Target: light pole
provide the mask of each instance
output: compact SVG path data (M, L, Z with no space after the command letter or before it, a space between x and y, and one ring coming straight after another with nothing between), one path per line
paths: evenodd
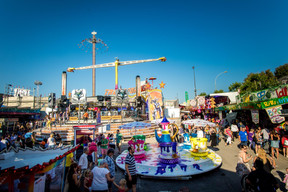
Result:
M43 85L42 84L42 82L40 81L35 81L34 83L37 87L37 106L40 107L40 103L39 92L39 86Z
M192 68L194 72L194 86L195 98L195 100L197 96L196 85L195 71L195 67L193 66Z
M216 82L218 77L223 74L228 72L229 71L225 71L220 73L216 76L215 81L215 91L216 89Z

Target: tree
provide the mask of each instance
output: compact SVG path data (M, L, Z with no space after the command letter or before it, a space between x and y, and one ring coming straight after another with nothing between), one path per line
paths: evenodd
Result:
M204 96L208 95L204 92L203 92L198 95L200 96Z
M283 64L285 65L282 65L276 68L274 74L277 79L280 79L281 77L288 76L288 64Z
M223 93L225 92L221 89L219 90L215 90L214 93Z
M240 88L241 92L241 94L245 94L248 93L265 89L279 85L279 84L276 78L273 73L269 70L264 71L266 72L256 73L250 73L244 80Z
M239 82L236 82L232 83L229 87L229 91L239 91L237 90L241 87L242 83Z

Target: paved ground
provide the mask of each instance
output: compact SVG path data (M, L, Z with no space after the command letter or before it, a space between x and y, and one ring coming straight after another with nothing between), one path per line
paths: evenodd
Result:
M223 161L221 167L208 173L200 175L194 176L189 180L172 180L150 179L138 177L137 190L139 192L177 192L180 188L184 187L188 187L191 191L212 192L216 192L220 191L229 192L241 192L240 178L235 172L237 161L238 152L239 150L236 143L231 146L225 146L223 141L219 144L217 153L221 156ZM281 154L279 158L280 159L276 160L277 168L272 171L273 174L277 179L280 185L280 189L277 191L286 191L284 185L279 181L282 181L286 171L285 170L288 165L288 158L284 158ZM116 172L116 176L115 180L118 184L121 178L124 178L124 172L118 168ZM146 139L146 143L154 143L156 142L155 138ZM122 144L122 149L127 149L127 142ZM254 152L248 150L248 153L254 156ZM117 191L115 188L113 191Z

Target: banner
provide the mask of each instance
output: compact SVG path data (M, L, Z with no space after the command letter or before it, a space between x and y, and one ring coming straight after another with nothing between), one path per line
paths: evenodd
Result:
M187 104L189 99L188 93L189 92L185 91L185 100Z
M84 89L74 89L76 90L72 90L72 95L71 100L72 104L86 104L87 100L86 102L86 90Z
M288 97L286 96L284 97L279 98L268 100L270 101L261 102L261 105L263 109L279 105L287 104L288 102Z
M237 102L237 103L242 102L255 102L268 100L277 98L286 97L288 96L288 84L284 85L282 85L272 88L262 90L254 92L240 96L241 95L236 96Z
M21 97L26 96L30 96L30 90L29 89L19 88L15 88L14 91L14 97L20 96Z
M259 124L259 111L257 110L251 110L252 120L255 124Z
M286 120L285 119L285 118L279 115L281 115L282 106L277 106L275 107L267 108L265 109L272 123L277 124L277 123L281 123Z

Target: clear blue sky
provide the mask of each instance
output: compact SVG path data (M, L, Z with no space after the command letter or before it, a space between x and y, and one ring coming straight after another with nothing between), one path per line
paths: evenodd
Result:
M189 98L194 98L194 86L192 66L195 66L196 74L197 92L213 93L214 89L214 83L216 75L227 70L227 74L221 75L217 80L217 88L227 91L230 84L236 81L242 81L250 72L258 72L268 69L274 70L278 66L288 63L288 0L271 1L261 0L207 0L167 1L144 0L118 1L114 0L104 1L96 0L74 1L51 0L47 1L31 0L22 1L16 0L0 0L0 61L1 65L0 92L4 93L4 88L8 83L25 88L33 88L35 79L44 82L39 91L43 96L54 91L59 98L61 91L61 72L70 67L88 66L92 64L92 51L79 49L78 45L84 38L90 38L93 30L97 32L97 37L101 38L109 47L108 51L98 51L96 58L96 64L112 62L117 56L121 61L167 57L167 63L156 62L119 67L119 84L124 88L135 87L135 76L140 74L141 80L154 76L158 79L153 84L166 83L164 91L165 99L174 99L178 97L182 103L185 98L185 91L189 92ZM68 92L73 89L84 88L88 90L88 95L92 95L92 70L83 70L68 74ZM97 95L104 95L106 89L114 89L114 68L106 68L96 70L96 89Z

